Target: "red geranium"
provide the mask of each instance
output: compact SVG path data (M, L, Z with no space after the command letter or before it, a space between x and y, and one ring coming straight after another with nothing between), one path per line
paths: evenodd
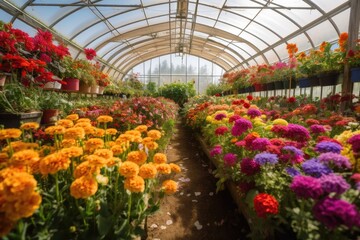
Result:
M254 197L254 206L257 216L262 218L266 218L268 215L273 214L278 214L279 203L278 202L274 196L264 193L260 193Z
M86 57L88 60L92 60L96 55L96 51L93 49L89 48L85 48L84 50Z

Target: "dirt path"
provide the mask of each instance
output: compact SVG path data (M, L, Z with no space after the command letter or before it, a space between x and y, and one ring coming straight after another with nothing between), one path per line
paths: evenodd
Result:
M216 180L210 173L212 169L206 156L203 152L190 129L178 122L176 131L173 137L166 153L168 158L168 162L176 163L182 167L182 173L176 175L175 179L179 182L180 188L178 192L174 195L166 197L162 202L160 210L156 213L148 218L148 240L213 240L220 240L224 239L229 240L245 239L248 232L246 222L238 213L236 207L227 191L223 191L216 194Z

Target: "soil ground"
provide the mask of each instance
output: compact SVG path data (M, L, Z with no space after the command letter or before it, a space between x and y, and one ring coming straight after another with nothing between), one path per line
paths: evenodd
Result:
M148 240L231 240L245 239L249 230L246 221L238 211L236 206L227 190L216 193L216 180L211 173L213 169L209 160L204 153L191 130L187 128L178 120L176 130L166 151L168 162L172 162L181 166L182 172L176 175L175 178L179 184L179 190L175 195L167 196L162 200L160 210L148 218L147 227Z

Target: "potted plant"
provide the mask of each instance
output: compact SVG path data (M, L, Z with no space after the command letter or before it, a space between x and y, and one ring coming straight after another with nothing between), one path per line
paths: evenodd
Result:
M67 55L68 56L64 56L60 61L60 63L61 67L65 70L60 74L63 78L63 81L62 90L69 91L79 91L79 86L80 70L78 67L77 63L71 56Z
M51 91L47 91L45 90L40 92L39 97L39 104L40 108L43 112L42 118L41 122L44 124L47 124L56 122L60 113L66 111L68 112L68 108L72 106L72 103L68 101L65 95L64 94Z
M345 59L343 60L348 63L350 68L350 78L352 82L360 82L360 48L359 39L354 49L355 50L349 50Z

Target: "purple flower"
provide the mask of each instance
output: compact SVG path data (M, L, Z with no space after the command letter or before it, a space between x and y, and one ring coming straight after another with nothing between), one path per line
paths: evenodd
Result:
M314 124L310 126L310 129L311 133L316 134L322 133L327 131L326 130L324 126L319 124Z
M237 158L236 154L230 153L226 153L228 154L225 154L223 159L225 164L225 165L230 166L232 166L236 164Z
M355 188L359 191L360 191L360 182L358 182L355 184Z
M321 141L323 142L319 142L315 147L315 151L323 153L327 152L331 152L340 154L341 150L342 150L342 146L339 144L334 142L326 141Z
M314 158L307 161L302 164L302 168L305 174L313 176L318 178L322 176L320 175L326 175L332 172L332 170L328 167L317 160L317 159Z
M215 115L214 119L219 121L222 120L222 119L227 117L227 115L223 113L218 113L220 114Z
M247 115L250 116L252 118L254 118L262 115L261 114L261 113L258 109L254 108L250 108L249 110L248 108Z
M300 156L303 157L304 155L303 151L293 146L285 146L281 149L284 150L293 154L296 156Z
M290 139L293 140L301 142L305 142L310 139L310 134L308 130L304 127L300 125L296 124L288 124L286 128L286 132L284 133L285 137Z
M219 145L215 146L210 152L210 156L213 157L216 155L218 155L222 153L222 147Z
M254 150L265 151L267 146L272 144L268 138L258 138L254 139L251 143L251 150L256 151Z
M331 197L326 197L315 204L313 208L313 213L315 218L326 226L331 229L335 228L341 225L344 225L350 228L356 226L360 227L360 215L355 206L343 200L330 198Z
M311 198L316 199L320 197L323 193L323 191L320 180L309 176L298 175L294 177L292 182L290 186L291 190L299 197L306 198L304 199Z
M334 165L339 168L344 168L351 169L351 165L348 158L340 154L331 152L326 152L328 153L323 153L318 156L318 160L328 166L330 165Z
M236 120L233 127L232 128L231 132L233 136L239 136L247 130L252 128L252 124L249 120L241 118Z
M292 177L293 177L297 176L301 174L298 170L292 167L288 167L285 169L289 176L290 175Z
M255 162L259 163L257 164L263 165L267 163L274 164L276 164L278 161L278 156L275 154L268 153L266 152L265 152L257 154L254 158Z
M356 134L358 135L355 135L350 138L349 138L347 142L351 144L352 146L352 150L356 153L360 152L360 134Z
M348 190L350 187L350 186L343 177L335 174L327 174L329 175L324 175L319 178L320 181L324 192L326 194L334 193L341 194Z
M240 164L242 174L243 172L246 175L250 176L255 174L256 173L260 171L260 165L252 159L248 158L243 158Z

